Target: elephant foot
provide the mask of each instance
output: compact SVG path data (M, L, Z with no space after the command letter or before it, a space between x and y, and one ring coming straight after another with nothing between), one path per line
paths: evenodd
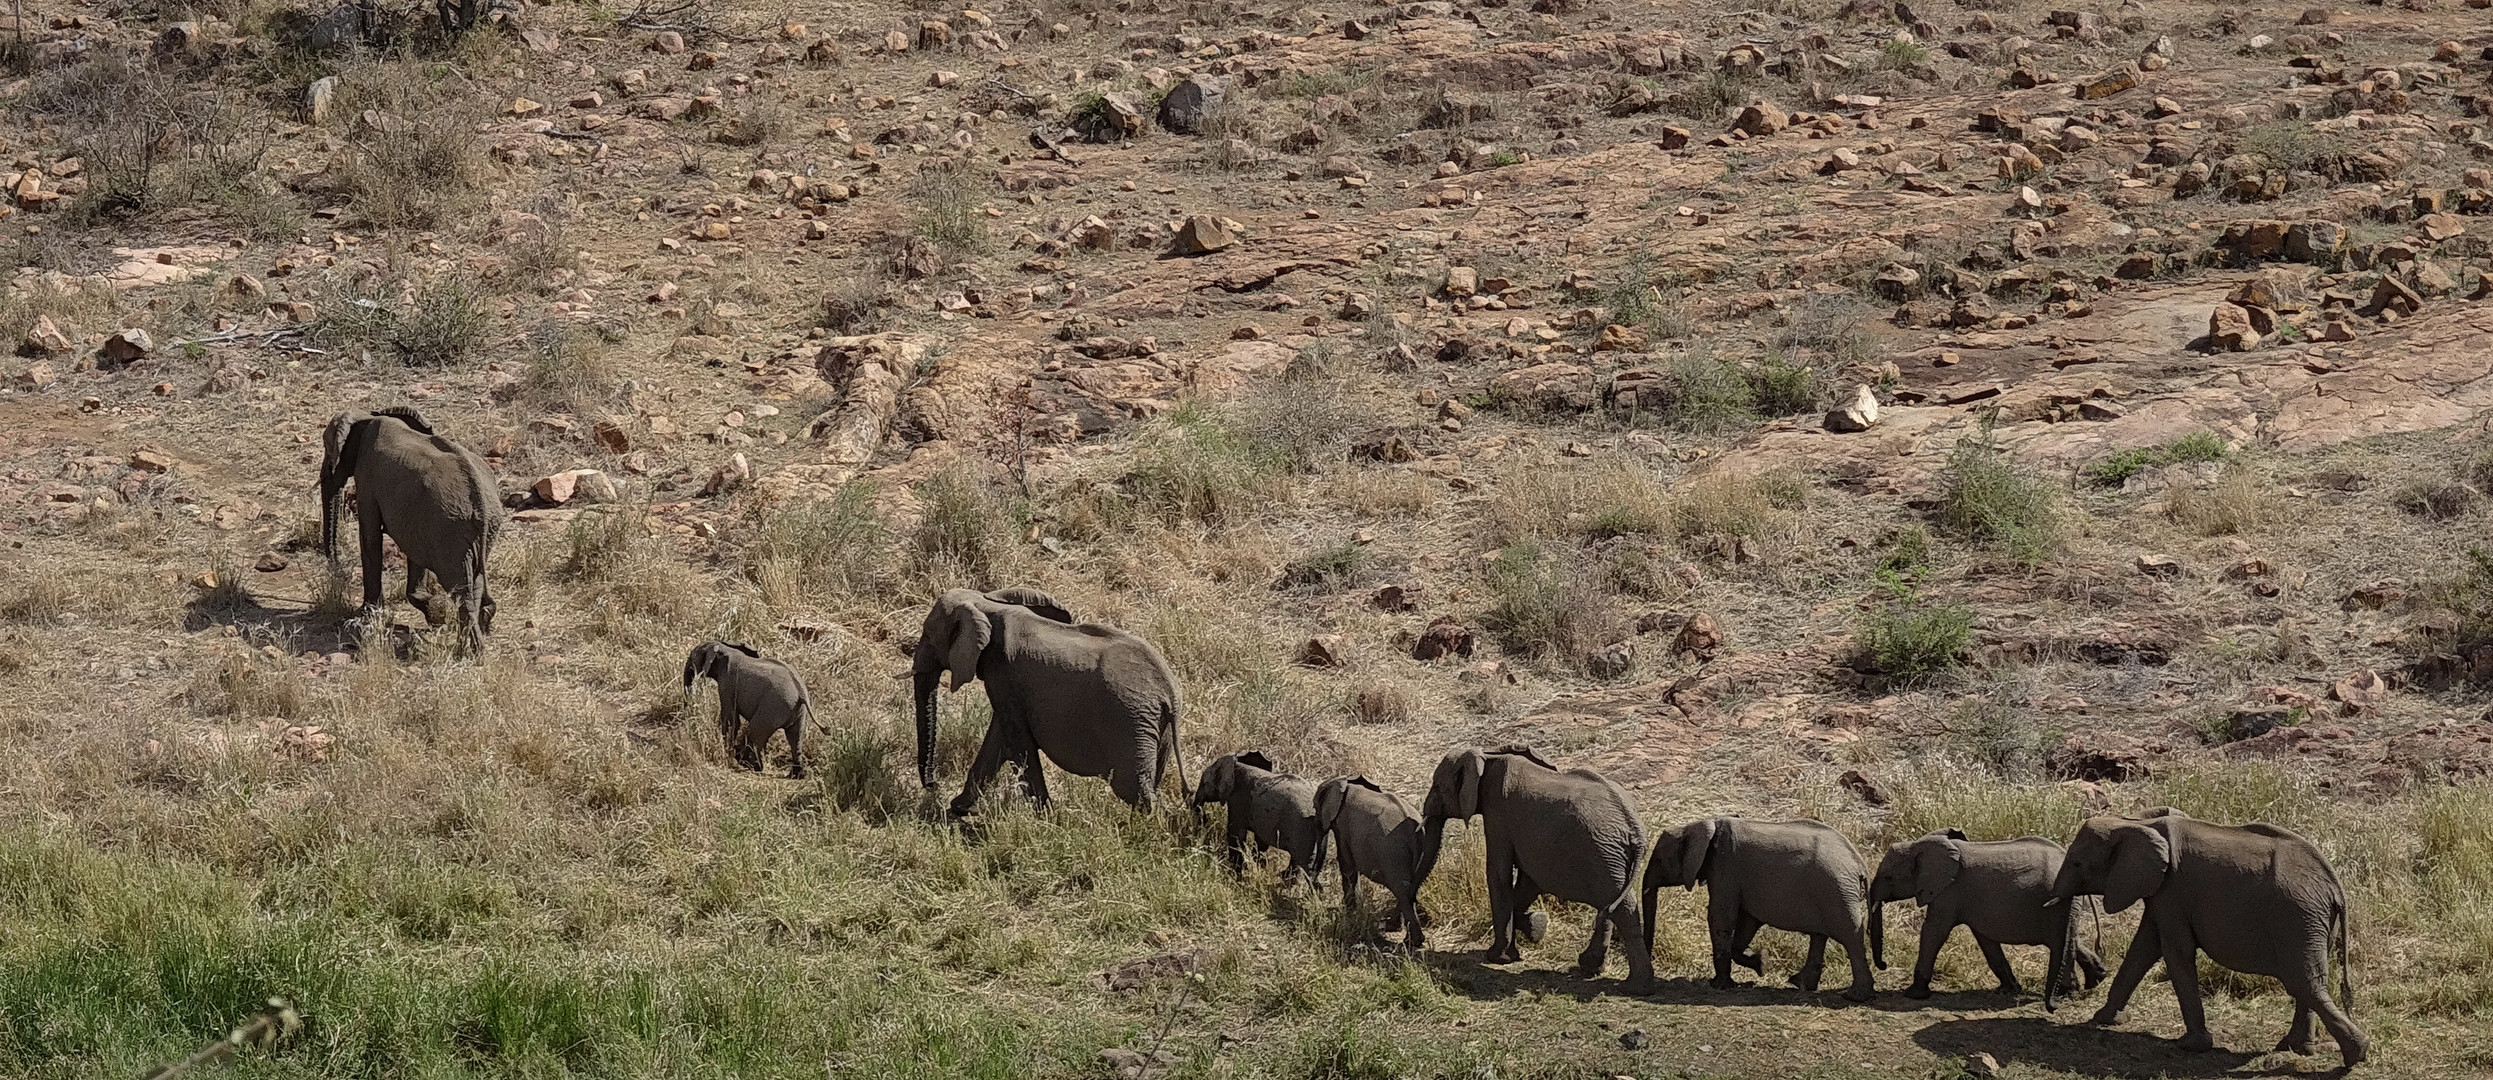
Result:
M808 778L807 770L800 766L792 766L788 774L788 778L794 780L802 780Z
M2013 979L2002 981L1999 985L1999 991L2012 997L2020 996L2024 993L2021 983Z
M1874 995L1874 988L1866 984L1854 984L1841 994L1846 1000L1857 1003L1868 1002Z
M2120 1025L2124 1014L2120 1011L2108 1007L2100 1010L2091 1017L2088 1023L2095 1026L2102 1026L2107 1027Z
M1749 969L1754 973L1762 976L1763 972L1762 961L1762 955L1754 950L1734 956L1734 962Z
M1716 990L1733 990L1737 985L1729 976L1718 976L1709 980L1708 986Z
M2199 1053L2213 1050L2215 1046L2211 1035L2204 1031L2187 1033L2177 1041L2178 1048L2186 1052Z
M2279 1052L2290 1053L2300 1056L2309 1056L2313 1050L2311 1041L2308 1037L2298 1040L2290 1035L2281 1040L2274 1048L2272 1052Z
M2367 1037L2359 1035L2350 1040L2341 1039L2339 1042L2344 1068L2351 1069L2368 1059L2369 1042Z
M1915 984L1902 991L1906 997L1916 1000L1926 999L1932 996L1932 991L1927 984Z
M1654 993L1659 987L1659 980L1650 974L1631 978L1624 983L1622 988L1625 993L1634 996L1644 996Z
M1401 947L1415 954L1424 951L1424 938L1416 930L1405 935Z
M1548 922L1547 915L1540 911L1529 911L1519 922L1518 933L1527 942L1537 944L1541 942L1546 934Z
M1587 960L1580 958L1578 962L1570 969L1571 977L1585 979L1593 979L1599 977L1604 966L1603 960Z
M1821 976L1819 972L1803 969L1790 977L1787 981L1788 985L1805 992L1814 992L1818 989Z
M1521 958L1519 950L1510 945L1503 947L1492 947L1483 954L1483 962L1490 964L1501 964L1519 962Z

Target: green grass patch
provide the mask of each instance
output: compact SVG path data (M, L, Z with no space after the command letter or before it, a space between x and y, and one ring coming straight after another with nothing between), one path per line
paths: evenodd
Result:
M2153 468L2179 463L2209 462L2223 460L2229 454L2223 437L2212 432L2198 432L2163 446L2124 449L2086 467L2085 474L2088 480L2099 486L2118 487L2132 477Z
M1937 517L1941 527L1970 541L1991 546L2029 565L2038 562L2059 546L2061 525L2054 493L2048 485L2017 468L1993 440L1987 421L1978 433L1961 439L1951 452L1943 476L1945 487Z

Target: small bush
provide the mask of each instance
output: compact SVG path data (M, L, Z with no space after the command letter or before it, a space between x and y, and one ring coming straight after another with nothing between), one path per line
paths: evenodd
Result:
M848 484L831 499L767 507L756 505L748 512L756 531L745 547L744 571L758 582L763 566L781 562L791 567L810 595L876 597L887 584L892 536L874 510L874 488L865 484Z
M910 198L915 210L915 228L917 235L951 253L984 251L989 243L986 218L979 200L980 178L964 166L931 163L920 168L910 184Z
M349 70L339 93L339 114L349 118L348 149L335 166L339 185L371 223L388 228L430 228L444 223L470 202L484 170L481 141L474 133L482 98L465 87L442 86L435 69L409 61L392 61Z
M718 130L714 137L721 143L741 147L759 146L787 135L791 126L789 111L779 99L758 95L751 95Z
M1716 123L1724 120L1730 110L1745 104L1757 95L1757 82L1743 76L1712 70L1677 99L1682 113L1687 117L1705 123Z
M1579 656L1602 644L1603 635L1614 627L1615 615L1608 597L1566 551L1548 548L1537 541L1527 540L1505 547L1489 570L1487 586L1492 604L1483 617L1484 624L1509 651L1526 657Z
M1146 428L1138 440L1134 466L1126 481L1138 503L1168 520L1220 523L1250 515L1264 499L1280 494L1283 470L1229 416L1191 399Z
M1695 479L1676 509L1676 530L1683 540L1720 536L1766 539L1790 526L1791 512L1806 507L1810 490L1806 478L1785 469L1751 475L1716 469Z
M1928 52L1915 42L1893 40L1881 42L1877 66L1879 70L1909 73L1921 70L1928 65Z
M2085 815L2079 804L2056 787L2008 783L1972 762L1943 758L1925 759L1890 782L1891 812L1876 841L1880 845L1908 841L1944 828L1960 828L1974 841L2006 840L2031 835L2060 839L2072 836Z
M1361 417L1345 400L1339 380L1325 377L1327 362L1319 352L1312 358L1306 353L1292 363L1288 376L1262 385L1237 404L1236 418L1256 457L1288 471L1307 473L1338 458Z
M556 412L585 412L593 402L604 397L615 375L594 334L575 323L550 318L531 328L526 338L533 360L519 382L522 396L541 407Z
M1359 583L1368 566L1369 556L1365 547L1344 541L1325 548L1290 563L1284 570L1277 587L1316 590L1337 590L1352 587Z
M1811 411L1818 405L1820 377L1817 371L1808 366L1789 362L1780 357L1770 356L1752 366L1746 373L1752 396L1752 409L1762 417L1782 417Z
M1943 477L1945 486L1938 515L1942 527L1971 541L1993 546L2028 564L2038 562L2059 544L2060 520L2051 488L2020 471L1995 444L1987 422L1979 433L1962 439L1951 452Z
M41 626L59 624L75 606L76 594L70 578L57 574L29 574L0 589L0 620L19 625Z
M2275 493L2263 480L2238 465L2227 469L2214 484L2202 489L2194 485L2176 486L2167 498L2167 514L2173 521L2202 536L2221 536L2256 532L2274 517Z
M961 469L939 473L915 488L921 516L906 545L910 576L934 589L966 584L987 588L1001 587L1015 556L1017 513L1010 501L977 476Z
M1350 695L1349 712L1355 723L1366 724L1408 723L1414 715L1414 707L1408 695L1398 687L1387 685L1375 685L1360 688Z
M2447 521L2465 516L2474 509L2478 501L2477 493L2465 484L2452 480L2417 479L2404 484L2393 497L2393 504L2407 513L2433 521Z
M1748 428L1756 420L1754 389L1737 364L1716 358L1704 349L1693 348L1670 362L1671 393L1662 411L1664 420L1675 428L1703 434L1718 434Z
M631 564L647 538L642 514L609 508L600 508L581 513L570 522L565 535L565 555L562 565L562 573L573 580L590 581L607 579Z
M1829 366L1859 363L1869 358L1876 344L1867 329L1874 315L1865 302L1850 293L1811 293L1804 294L1787 310L1771 344L1789 354L1813 359Z
M481 295L461 277L453 275L422 283L405 292L350 286L336 302L324 304L322 319L310 329L314 342L376 350L415 366L438 366L458 363L482 346L491 330L491 316L485 309Z
M2178 463L2212 462L2222 460L2228 452L2224 438L2212 432L2198 432L2161 447L2132 448L2119 451L2103 460L2087 466L2085 476L2099 486L2119 487L2132 477L2153 468Z
M1972 615L1968 607L1953 603L1935 603L1906 594L1866 612L1855 634L1863 658L1876 671L1907 680L1922 679L1960 664L1970 641Z

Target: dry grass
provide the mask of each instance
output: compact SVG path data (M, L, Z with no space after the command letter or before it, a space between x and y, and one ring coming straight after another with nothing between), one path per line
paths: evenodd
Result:
M2166 515L2175 523L2199 535L2212 537L2258 533L2279 516L2278 500L2283 497L2268 481L2243 466L2227 466L2214 482L2203 487L2189 484L2175 486L2166 499Z

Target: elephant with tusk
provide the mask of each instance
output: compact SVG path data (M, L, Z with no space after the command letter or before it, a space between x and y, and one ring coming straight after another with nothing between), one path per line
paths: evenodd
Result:
M1023 788L1043 807L1048 799L1040 757L1077 776L1105 776L1120 800L1148 809L1166 772L1177 770L1181 796L1192 797L1178 757L1179 692L1175 676L1158 650L1137 635L1106 625L1073 623L1070 613L1046 593L1022 588L985 593L953 588L932 604L915 650L911 669L921 785L934 789L936 693L948 673L955 692L974 680L984 683L993 715L962 790L949 809L956 818L968 812L1007 760L1019 764Z
M2369 1040L2347 1013L2353 997L2346 961L2348 912L2345 890L2316 846L2289 830L2261 823L2231 826L2200 821L2166 808L2139 818L2100 816L2085 821L2067 851L2052 887L2053 902L2064 907L2069 932L2063 934L2046 987L2046 1006L2055 1008L2057 983L2068 967L2079 895L2101 895L2106 909L2116 913L2144 900L2144 916L2093 1024L2117 1024L2136 986L2159 960L2163 962L2186 1027L2179 1046L2195 1052L2213 1049L2199 993L2197 955L2202 951L2224 968L2278 978L2296 1004L2295 1018L2276 1050L2311 1054L2311 1023L2315 1013L2336 1041L2346 1068L2368 1058ZM2330 996L2328 974L2333 957L2345 1005Z
M324 550L333 564L337 559L337 526L344 490L351 480L355 488L362 575L362 609L367 615L383 607L383 536L395 539L407 562L406 600L425 612L429 622L440 624L423 584L429 574L456 602L461 647L481 653L484 635L491 631L495 609L485 575L490 550L503 519L498 483L482 457L441 435L413 408L393 407L367 414L341 413L327 424L320 478Z

